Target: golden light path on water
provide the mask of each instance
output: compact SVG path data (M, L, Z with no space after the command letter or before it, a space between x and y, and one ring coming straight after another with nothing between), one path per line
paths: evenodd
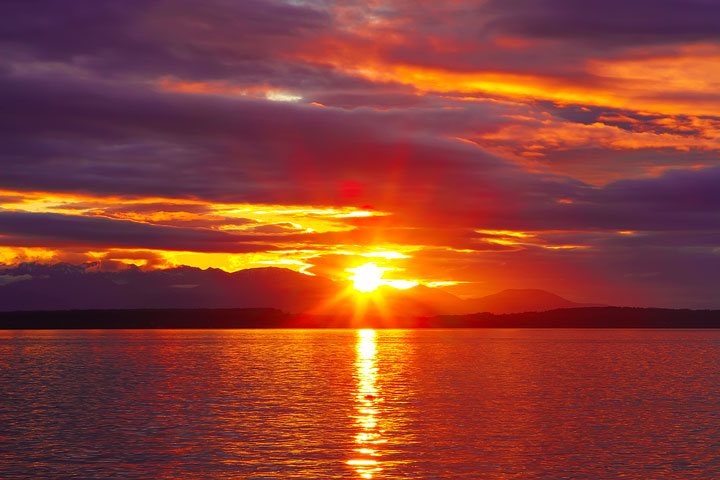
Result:
M378 370L376 362L376 334L374 330L368 329L358 330L356 374L357 383L355 408L356 413L353 417L359 432L354 436L357 447L353 450L358 454L346 462L353 466L361 478L370 479L377 473L381 472L379 445L388 442L381 437L383 432L379 422L380 404L383 400L380 395L378 384Z

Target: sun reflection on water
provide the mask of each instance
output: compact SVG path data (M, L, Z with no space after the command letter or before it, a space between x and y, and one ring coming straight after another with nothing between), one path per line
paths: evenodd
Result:
M380 395L378 384L378 371L376 363L376 346L375 331L370 329L358 330L356 373L357 385L355 407L356 413L354 417L359 430L355 437L355 441L357 445L355 458L348 460L347 464L353 466L361 478L369 479L382 470L379 459L380 455L379 445L388 442L382 438L382 431L379 424L380 404L383 400Z

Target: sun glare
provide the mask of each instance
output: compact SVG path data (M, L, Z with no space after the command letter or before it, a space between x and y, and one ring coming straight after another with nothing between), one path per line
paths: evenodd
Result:
M384 272L397 269L386 267L380 267L374 262L370 262L353 268L349 268L345 271L354 274L347 278L353 282L353 287L356 291L367 293L375 291L379 287L384 285L399 289L407 289L418 285L418 281L382 279Z
M391 269L377 266L377 264L371 262L357 267L346 269L349 272L354 274L348 278L353 282L353 288L361 292L371 292L377 289L383 282L382 277L385 271Z

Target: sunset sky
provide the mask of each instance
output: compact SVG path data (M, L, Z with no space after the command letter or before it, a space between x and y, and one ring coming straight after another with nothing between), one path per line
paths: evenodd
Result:
M150 270L184 265L233 271L274 265L332 279L349 278L358 267L380 268L386 279L437 286L463 297L482 296L508 288L541 288L580 302L720 309L720 3L713 0L649 0L584 2L574 0L386 1L321 0L53 1L5 3L0 21L0 263L96 263L96 269L115 270L133 265Z

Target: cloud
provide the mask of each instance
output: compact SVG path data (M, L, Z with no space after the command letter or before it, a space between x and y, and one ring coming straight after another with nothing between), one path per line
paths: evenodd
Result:
M109 248L117 247L191 251L236 253L275 250L275 246L259 243L252 243L258 238L231 234L216 231L158 226L126 221L55 214L0 211L0 232L3 236L0 241L6 245L49 246L93 245Z
M273 67L272 56L284 50L300 37L329 26L328 15L317 9L280 2L249 0L241 2L209 1L201 4L187 1L178 2L106 0L99 2L81 2L68 6L63 1L43 0L41 14L37 6L17 1L6 9L0 32L14 59L34 58L49 63L58 63L111 76L161 75L169 71L186 76L207 76L224 77L245 70L248 77L257 77Z
M289 2L252 0L236 2L97 1L68 4L49 1L12 3L0 21L3 55L0 67L1 188L0 243L15 250L8 258L65 258L77 264L94 259L106 270L143 262L149 269L184 261L236 269L256 261L285 262L312 272L334 263L338 249L356 253L380 246L413 254L399 265L424 279L468 281L456 288L488 288L520 282L529 288L553 284L570 298L592 302L616 298L670 298L699 306L704 278L716 278L702 265L715 265L720 203L717 137L720 133L718 6L706 0L581 4L567 0L454 2ZM530 234L525 239L482 230L508 230ZM337 216L307 213L338 208ZM366 218L341 215L362 212L379 213Z
M620 0L611 0L600 3L583 4L569 0L518 0L511 2L490 0L481 9L495 16L489 23L492 29L522 36L576 41L607 47L635 46L639 43L662 44L704 40L717 40L720 36L718 25L720 7L715 2L704 0L667 0L651 1L647 0L628 2Z
M32 275L26 274L21 275L0 275L0 286L8 285L12 283L29 280L33 279Z

